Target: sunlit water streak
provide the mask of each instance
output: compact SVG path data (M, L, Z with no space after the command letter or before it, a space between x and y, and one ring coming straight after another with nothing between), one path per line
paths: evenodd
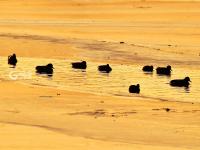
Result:
M20 58L16 68L11 68L7 63L7 58L3 57L0 57L0 80L12 80L16 78L20 82L28 84L43 86L54 87L69 90L84 92L88 92L105 95L136 97L136 96L146 98L153 98L158 100L181 101L200 102L200 98L199 94L200 90L200 70L193 68L188 69L184 68L176 67L173 68L173 72L171 77L161 76L157 76L155 72L152 74L146 74L141 70L142 66L132 65L129 66L125 65L121 65L111 64L113 70L110 74L98 73L97 67L99 64L91 62L88 62L88 67L86 71L80 70L76 70L71 68L71 60L44 59L34 58ZM189 89L173 87L170 86L169 83L171 79L180 78L185 78L183 77L188 76L192 79L192 83ZM49 63L53 63L55 68L54 75L51 77L44 75L39 75L35 73L35 66L40 65L45 65ZM141 94L130 94L128 91L129 85L138 83L141 85Z
M66 26L71 27L71 26L75 27L90 26L113 27L121 27L146 28L146 27L153 28L169 28L170 25L170 27L179 28L199 28L200 26L198 22L188 23L189 22L181 23L177 23L179 22L174 23L162 22L153 22L147 21L149 22L141 21L131 21L127 22L121 21L109 21L107 20L95 21L88 19L89 20L84 19L80 21L76 21L72 20L68 21L58 20L46 20L36 19L38 20L30 19L0 19L0 25L14 25L12 24L19 25L40 25L57 26Z

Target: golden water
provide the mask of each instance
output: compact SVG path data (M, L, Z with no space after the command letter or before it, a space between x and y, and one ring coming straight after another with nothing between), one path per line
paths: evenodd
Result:
M100 73L97 69L98 63L88 62L88 66L87 70L76 70L71 68L71 60L44 59L32 58L18 58L19 62L16 68L11 68L6 62L8 58L2 57L0 59L0 76L2 81L6 80L15 81L28 84L58 88L77 91L84 92L94 93L102 95L125 96L134 97L153 98L159 100L182 101L199 102L200 98L199 94L200 90L200 70L193 68L189 69L178 67L174 67L171 77L163 76L158 76L155 72L151 74L144 73L141 69L143 67L139 65L121 65L111 64L113 70L110 74ZM54 73L52 77L45 75L39 75L35 73L35 65L45 65L49 63L53 63L55 69ZM180 87L171 87L169 83L171 79L179 78L183 78L188 75L191 78L192 82L188 89ZM128 91L129 85L139 83L141 87L141 94L130 94Z

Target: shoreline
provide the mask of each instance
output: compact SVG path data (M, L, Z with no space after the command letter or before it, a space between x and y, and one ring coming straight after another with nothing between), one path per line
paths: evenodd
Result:
M105 41L94 39L86 39L65 37L56 37L44 35L24 34L18 34L8 33L4 34L0 34L0 41L4 41L8 39L18 44L23 44L25 41L28 45L33 45L38 42L48 47L44 49L41 49L41 51L36 50L35 52L28 52L35 49L31 48L32 49L26 49L27 46L22 46L22 50L16 47L14 51L13 48L9 48L5 51L1 51L0 55L6 57L12 53L16 53L20 57L30 58L28 57L36 58L40 58L68 60L79 60L84 59L92 62L99 63L108 63L129 65L134 64L144 65L148 63L155 65L155 64L160 65L166 65L170 64L178 66L192 66L194 65L198 67L199 63L200 65L199 56L192 54L186 54L182 52L174 52L173 48L174 49L178 49L175 45L164 45L161 50L160 47L155 47L147 45L143 45L131 43L120 44L120 41ZM134 54L133 52L128 54L128 50L134 49ZM161 58L163 54L167 55L165 59ZM113 56L110 55L106 56L109 51ZM99 57L92 58L93 54ZM49 54L45 53L48 48ZM170 47L172 47L172 51L169 50ZM170 55L176 56L176 58L171 56ZM147 56L148 53L151 57ZM59 50L55 49L62 48ZM99 53L102 51L102 54ZM90 51L92 54L89 54ZM160 57L156 56L159 55Z
M165 149L180 149L177 147L181 142L181 150L189 146L194 146L193 149L199 149L193 145L198 145L196 136L200 135L199 129L195 127L200 123L197 121L200 112L199 108L200 104L196 103L192 104L188 103L168 102L148 100L143 100L136 97L130 99L126 98L107 96L100 96L86 93L72 92L55 89L44 88L42 87L22 85L18 83L9 82L9 83L0 82L0 90L4 91L4 95L1 95L0 110L1 114L0 119L2 123L11 123L22 124L39 127L40 128L32 128L28 129L29 132L41 130L40 127L57 128L66 135L71 137L71 133L74 136L83 138L80 142L86 143L85 136L92 143L96 141L107 141L109 148L120 148L122 143L127 143L131 148L139 146L144 147L144 149L148 149L152 147L157 147ZM168 136L164 137L162 136L168 129ZM53 133L55 140L60 136ZM195 137L189 140L188 135L192 135ZM182 137L190 141L184 143ZM111 142L116 142L118 146L112 145ZM12 131L6 129L3 131L8 133ZM171 110L169 112L165 111L167 107ZM18 95L14 100L12 95ZM172 141L177 138L176 144ZM82 127L76 126L78 124L82 124ZM114 135L121 134L118 138ZM185 132L179 132L184 128ZM190 128L194 128L191 134ZM164 144L167 139L168 145ZM121 133L119 133L119 128L121 128ZM41 132L41 136L46 134ZM167 137L171 137L176 136L171 139ZM0 140L4 137L0 136ZM25 139L25 143L29 141ZM25 129L22 125L22 130ZM178 134L173 134L177 131ZM22 138L27 135L22 135ZM28 144L29 148L32 145ZM89 122L90 127L87 126ZM10 143L15 142L11 140ZM142 136L144 139L140 139ZM76 149L76 146L72 147ZM17 87L18 91L15 90Z
M21 82L17 82L15 83L27 86L31 86L35 87L33 86L40 88L53 89L69 92L77 92L83 94L87 94L95 96L95 95L101 97L101 96L106 97L120 98L129 100L134 99L142 100L146 101L159 102L170 102L175 103L179 104L178 103L190 104L194 105L192 104L200 104L200 102L196 101L195 102L189 101L169 100L166 98L167 99L161 98L159 98L147 96L142 96L138 95L132 96L116 95L112 94L105 94L97 93L89 91L83 91L71 90L57 87L42 85L37 85Z

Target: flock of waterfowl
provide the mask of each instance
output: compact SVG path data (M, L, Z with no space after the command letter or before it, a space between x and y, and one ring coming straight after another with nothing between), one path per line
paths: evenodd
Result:
M53 64L50 63L45 66L36 66L36 73L43 74L47 74L52 75L53 73L53 68L54 70ZM185 77L184 79L179 79L171 80L170 83L171 86L184 87L188 87L190 83L191 82L189 77ZM172 69L170 65L169 65L165 67L157 67L156 69L156 73L159 75L163 75L170 76L171 74ZM86 61L82 61L80 62L73 62L72 64L72 68L77 69L86 69L87 67L87 63ZM109 64L105 64L107 65L102 65L98 66L98 70L103 73L109 73L113 70L112 69ZM138 84L134 85L130 85L129 88L129 92L132 93L140 93L140 85ZM14 54L9 56L8 57L8 64L15 66L16 66L17 62L16 54ZM154 67L152 66L147 66L149 65L145 66L141 69L145 72L152 72L154 71Z

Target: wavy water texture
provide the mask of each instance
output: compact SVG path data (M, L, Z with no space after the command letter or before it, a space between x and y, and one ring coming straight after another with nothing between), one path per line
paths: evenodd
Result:
M71 68L71 64L72 60L43 59L31 58L19 58L19 62L17 68L11 68L5 63L7 58L1 57L1 69L0 67L1 78L12 81L16 79L21 82L35 85L58 88L67 90L78 91L93 93L104 95L122 96L126 96L130 97L133 96L137 96L128 93L128 89L129 85L139 83L141 86L141 95L137 95L140 97L147 98L151 98L164 101L168 100L170 101L195 102L199 102L200 79L198 75L199 69L176 67L173 70L171 77L159 76L155 73L149 74L142 72L142 66L138 65L122 65L114 64L112 65L113 71L109 74L99 73L97 69L98 63L90 62L89 61L87 70L75 70ZM190 76L192 83L190 88L178 88L170 87L169 83L171 79L178 78L183 78L186 76ZM35 67L39 64L44 65L50 63L50 62L54 64L55 70L54 75L51 77L44 75L39 75L35 73Z

